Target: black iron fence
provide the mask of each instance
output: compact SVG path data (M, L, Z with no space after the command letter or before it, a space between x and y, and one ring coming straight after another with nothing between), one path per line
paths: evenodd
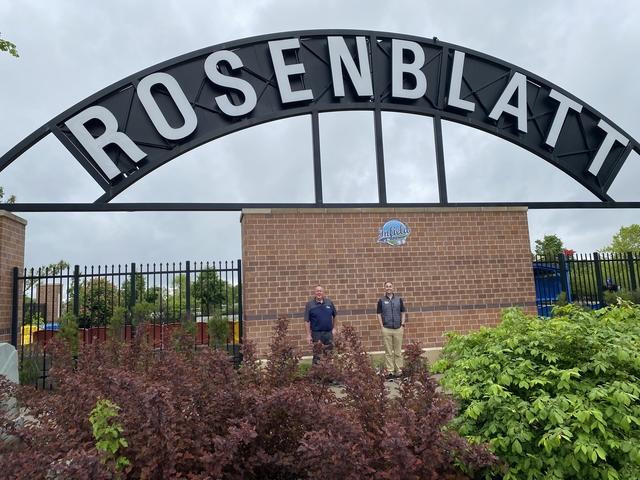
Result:
M12 343L19 350L22 380L46 385L49 362L47 344L72 322L77 329L80 343L102 342L112 335L118 335L126 340L142 334L155 348L162 349L171 345L178 331L188 328L194 339L194 346L209 345L227 349L238 362L242 337L242 307L241 260L234 262L195 262L151 264L135 264L88 267L73 266L60 269L13 269Z
M544 257L534 257L533 265L538 313L544 316L549 316L552 308L558 301L572 303L593 309L599 309L612 302L618 297L634 299L638 296L638 287L640 283L640 253L596 253L589 254L573 254L569 256L562 254L552 258Z
M194 346L210 344L227 349L238 362L242 335L242 306L241 262L195 262L85 267L76 266L62 269L13 269L12 344L19 349L23 380L46 384L49 360L46 347L70 319L77 323L80 342L91 343L102 341L115 332L126 340L132 338L138 326L144 326L142 334L159 349L169 346L177 329L186 325L193 330ZM550 316L552 307L561 300L595 309L600 308L615 300L616 296L640 298L640 253L610 254L594 253L588 254L559 255L552 258L537 257L533 259L533 266L538 314Z

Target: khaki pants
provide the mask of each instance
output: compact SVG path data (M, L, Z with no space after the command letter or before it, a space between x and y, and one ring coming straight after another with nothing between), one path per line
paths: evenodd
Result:
M385 367L388 373L392 373L399 374L403 367L402 344L403 340L404 326L397 329L392 329L383 327L383 339L385 351Z

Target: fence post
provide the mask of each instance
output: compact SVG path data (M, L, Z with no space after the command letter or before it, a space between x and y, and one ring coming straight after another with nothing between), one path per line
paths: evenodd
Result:
M242 263L240 259L237 260L238 284L238 307L239 313L238 311L239 331L239 340L241 344L243 341L243 313L242 290L242 270L241 263Z
M75 264L74 269L74 276L73 299L73 313L77 320L79 316L79 307L80 307L79 303L80 299L79 300L80 278L80 266Z
M186 282L185 290L186 298L185 302L186 316L186 320L189 321L191 320L191 303L190 298L191 292L190 261L186 261Z
M630 280L630 284L631 290L636 290L637 288L637 284L635 270L635 264L633 254L632 252L628 252L627 255L627 261Z
M131 275L130 286L131 288L129 301L130 307L131 309L136 303L136 279L135 277L136 273L136 269L135 264L133 261L131 264Z
M597 296L599 304L601 307L605 305L604 296L604 291L603 287L604 283L603 281L601 265L600 256L598 252L594 252L593 254L595 270L597 287Z
M569 289L567 269L566 257L564 253L559 253L557 257L559 267L560 279L561 291L565 293L567 302L571 303L570 289Z
M18 267L13 267L13 280L12 301L11 334L11 343L17 350L18 346L18 281L19 271Z

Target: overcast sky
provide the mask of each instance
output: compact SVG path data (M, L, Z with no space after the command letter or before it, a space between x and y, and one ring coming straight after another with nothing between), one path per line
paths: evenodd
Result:
M0 4L0 33L19 47L20 59L0 54L0 155L64 110L110 84L156 63L211 45L252 36L291 30L348 28L387 31L438 39L477 50L522 67L565 89L612 120L635 139L640 138L640 108L638 48L640 44L640 10L636 1L447 1L212 1L70 1L3 0ZM301 117L254 127L204 145L168 163L125 191L115 201L261 202L313 202L313 190L309 118ZM233 260L241 257L239 213L20 213L27 221L26 266L39 266L63 258L79 265L196 260ZM588 191L546 162L505 141L474 129L444 122L445 159L450 201L537 201L596 200ZM321 130L324 196L328 202L376 202L372 113L366 112L321 114ZM23 202L92 202L103 192L51 134L0 174L0 185ZM431 126L430 118L388 113L383 116L388 199L392 202L434 202L437 194L432 138L422 133ZM640 210L535 210L528 212L531 242L547 234L559 234L567 247L587 253L605 247L623 224L640 223ZM640 158L631 156L609 192L616 200L639 200Z

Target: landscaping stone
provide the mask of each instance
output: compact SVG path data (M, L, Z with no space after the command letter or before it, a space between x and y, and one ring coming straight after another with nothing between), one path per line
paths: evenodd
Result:
M19 383L18 368L18 360L16 348L7 343L0 343L0 375L6 377L11 383ZM8 412L10 417L17 415L17 406L15 398L11 397L4 401L0 401L0 409Z
M15 347L7 343L0 343L0 375L4 376L11 382L19 384L18 357ZM16 425L22 425L37 421L24 409L18 409L17 402L14 397L10 397L4 401L0 402L0 410L7 412L9 419L13 421ZM18 439L11 435L7 435L0 432L0 441L6 445L12 445L17 444Z
M15 347L8 343L0 343L0 374L8 378L12 383L19 383L18 366L18 356Z

